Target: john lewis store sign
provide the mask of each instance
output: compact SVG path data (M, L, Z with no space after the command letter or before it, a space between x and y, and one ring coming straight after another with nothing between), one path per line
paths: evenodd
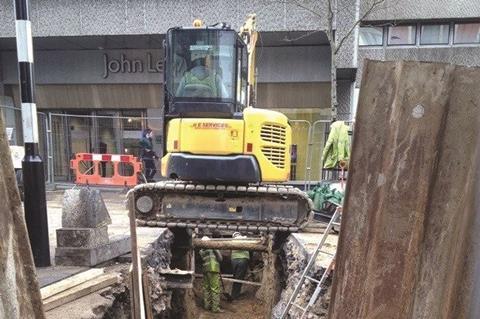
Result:
M163 50L141 50L88 50L66 51L35 51L35 59L37 84L83 84L150 83L163 83ZM17 84L16 56L10 52L2 52L3 79L6 84Z
M159 74L163 72L163 59L154 56L151 52L147 52L144 57L136 58L128 58L126 54L122 53L119 58L115 58L115 54L110 54L104 53L103 56L104 65L103 66L103 73L102 77L106 79L111 75L121 73L123 74L128 73L152 73Z

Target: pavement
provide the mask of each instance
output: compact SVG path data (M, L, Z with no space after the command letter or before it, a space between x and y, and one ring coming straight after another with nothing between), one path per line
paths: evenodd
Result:
M40 285L42 287L55 282L61 280L88 269L88 267L58 266L54 266L54 261L56 242L56 229L61 228L63 195L64 190L57 190L55 191L47 191L47 205L49 232L50 250L52 265L51 267L37 268L37 274ZM46 319L63 319L67 313L69 318L98 318L105 308L110 306L113 301L102 296L102 291L98 291L46 312ZM129 225L128 211L125 204L126 195L123 190L118 191L114 190L103 190L102 195L112 221L112 224L108 226L109 237L130 234ZM141 249L158 238L165 229L161 228L143 227L137 227L138 245ZM101 267L105 266L105 272L119 272L124 265L117 261L97 266Z
M56 243L56 229L61 228L63 194L64 190L47 191L47 204L49 231L50 250L53 267L40 268L36 269L41 287L68 277L87 269L86 267L70 267L54 266L54 259ZM109 236L120 235L129 235L129 224L128 211L126 207L126 195L124 190L102 190L102 196L106 205L112 221L108 228ZM46 313L48 319L63 319L66 312L74 316L71 318L95 318L92 314L92 309L96 308L100 309L106 306L111 302L102 297L99 292L97 292L52 310ZM320 227L315 233L300 233L292 234L309 254L313 253L323 234ZM165 229L160 228L142 227L137 228L138 243L140 248L144 247L155 240ZM338 235L332 233L328 236L324 250L331 253L335 253L338 237ZM320 253L317 259L317 263L325 268L330 258L328 255ZM115 264L108 267L113 271L118 268ZM120 259L121 262L129 261L129 257Z
M64 190L58 190L54 191L47 191L47 206L49 233L50 249L50 254L52 265L51 267L37 268L38 279L41 287L63 279L85 270L89 268L85 267L63 266L55 266L56 230L61 227L62 215L62 207ZM129 224L128 211L125 203L126 195L123 189L118 191L114 190L102 191L102 196L106 205L112 221L112 224L108 226L109 237L120 235L130 235ZM138 243L139 247L144 247L155 240L165 230L161 228L140 227L137 229Z

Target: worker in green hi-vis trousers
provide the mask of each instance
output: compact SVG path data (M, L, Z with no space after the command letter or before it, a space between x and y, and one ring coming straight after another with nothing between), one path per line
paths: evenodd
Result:
M231 262L233 271L234 279L244 280L247 273L250 256L249 251L245 250L232 250L231 255ZM237 282L232 284L232 288L231 295L232 299L236 299L240 296L242 284ZM239 232L235 232L232 237L238 239L244 238Z
M203 249L199 252L203 262L203 292L204 308L213 312L223 312L220 308L220 263L223 259L222 256L218 250L210 249ZM204 236L201 240L209 240L208 236Z

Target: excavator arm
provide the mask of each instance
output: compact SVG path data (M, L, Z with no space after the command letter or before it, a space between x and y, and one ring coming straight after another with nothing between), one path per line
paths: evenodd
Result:
M256 62L255 58L256 50L256 44L258 37L258 33L256 30L256 14L249 14L244 24L241 28L239 34L242 39L247 45L248 59L248 98L249 96L248 106L251 107L255 106L256 98Z

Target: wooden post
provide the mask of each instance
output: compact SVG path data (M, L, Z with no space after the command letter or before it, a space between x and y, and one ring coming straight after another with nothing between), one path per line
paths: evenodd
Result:
M134 196L131 191L128 195L130 230L131 240L132 250L131 248L132 258L132 262L131 275L132 283L130 291L131 301L131 313L133 319L146 319L143 291L142 276L142 269L139 250L138 249L137 241L136 224L135 207Z
M263 244L261 239L257 240L239 239L218 239L202 240L194 237L193 242L193 246L197 248L211 249L228 250L237 250L260 251L265 251L269 248L264 244Z

